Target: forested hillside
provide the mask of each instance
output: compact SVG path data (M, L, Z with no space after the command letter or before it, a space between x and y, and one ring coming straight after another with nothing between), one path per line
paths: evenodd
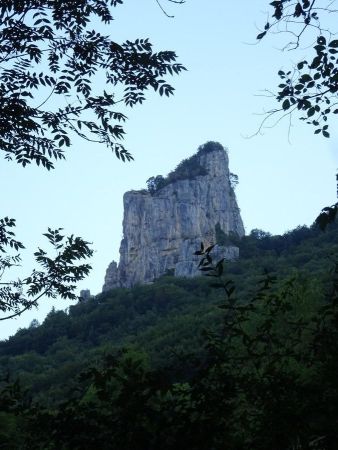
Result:
M0 344L1 368L15 377L19 374L22 384L32 389L33 393L46 398L48 392L48 402L61 401L68 388L73 388L78 373L90 364L94 364L102 355L113 352L125 346L132 346L148 353L155 368L174 363L176 354L200 354L203 344L201 333L203 329L218 330L222 320L222 310L216 306L221 305L224 295L222 291L211 286L210 277L186 279L164 276L157 280L154 284L139 286L129 289L116 289L70 307L68 311L51 311L41 326L33 322L30 328L20 330L13 336ZM272 236L259 230L253 230L250 235L239 240L234 237L226 238L240 246L241 258L237 261L224 263L224 278L233 281L238 301L245 303L259 287L265 273L276 278L276 290L287 280L294 279L297 295L303 298L304 308L324 299L326 287L331 280L333 266L338 250L337 224L333 224L325 233L316 228L300 227L281 236Z
M203 270L209 276L187 279L163 276L152 284L126 289L116 289L70 307L68 311L51 311L41 326L34 321L30 328L21 330L0 345L2 380L0 442L4 442L5 448L49 449L174 449L178 444L190 449L291 449L299 441L303 448L334 449L337 437L337 418L338 285L336 260L338 253L338 227L334 222L323 232L316 227L300 227L282 236L272 236L258 229L240 240L233 236L217 236L239 245L242 257L236 262L226 262L219 274L215 270Z

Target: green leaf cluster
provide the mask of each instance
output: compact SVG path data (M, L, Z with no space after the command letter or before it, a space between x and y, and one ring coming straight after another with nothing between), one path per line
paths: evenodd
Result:
M258 34L257 39L261 40L268 32L272 33L276 27L280 33L284 32L293 39L286 44L285 48L292 50L298 49L306 33L312 33L310 51L307 59L299 61L290 71L279 70L278 74L281 80L278 92L272 95L281 103L281 108L270 111L265 120L277 113L283 118L287 115L298 114L301 120L315 127L314 133L329 138L329 118L333 115L338 113L337 105L338 83L338 40L333 38L335 33L324 25L325 18L338 12L332 8L331 2L322 2L305 0L294 2L281 0L269 3L275 11L272 16L273 20L266 23L264 31Z
M127 40L119 44L108 36L89 28L94 18L106 25L112 24L113 19L112 10L123 1L95 0L81 0L71 2L30 0L29 2L1 2L0 9L0 147L8 160L14 160L23 166L33 162L50 170L54 167L54 161L65 157L64 149L71 146L75 135L91 142L105 144L122 162L134 159L121 143L125 133L122 123L126 121L126 115L116 109L119 101L130 107L145 101L145 90L151 89L167 96L173 95L174 88L166 82L166 76L177 75L186 69L176 61L178 56L172 51L155 52L149 39ZM98 77L103 79L104 88L98 91L93 88Z

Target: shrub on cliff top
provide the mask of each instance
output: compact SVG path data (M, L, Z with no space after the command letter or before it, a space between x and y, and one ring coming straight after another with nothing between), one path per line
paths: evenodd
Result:
M213 141L209 141L204 144L200 146L199 146L197 154L199 156L204 153L210 153L216 151L225 151L227 154L227 149L223 147L220 143Z
M152 177L147 180L147 187L149 192L153 195L161 189L166 186L176 181L186 179L193 179L199 176L207 175L207 171L204 167L200 165L200 157L202 154L209 153L216 151L227 151L221 144L217 142L209 141L199 147L197 153L190 157L181 161L175 169L175 170L169 173L165 178L160 175Z

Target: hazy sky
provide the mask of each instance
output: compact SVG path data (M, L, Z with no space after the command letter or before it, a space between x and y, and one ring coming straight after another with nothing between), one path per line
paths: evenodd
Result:
M282 122L258 136L248 139L259 127L263 112L274 106L269 99L260 96L262 90L275 88L279 83L277 70L288 67L308 52L307 48L300 49L298 54L278 50L286 43L284 36L268 38L257 45L255 37L266 21L269 0L245 0L238 2L219 0L187 0L184 5L167 4L166 10L176 16L172 20L162 13L155 0L125 0L125 4L114 9L114 24L102 31L120 42L126 39L149 38L157 50L175 50L188 71L169 80L175 88L175 95L169 99L150 93L144 104L128 111L125 145L133 154L136 161L122 164L104 147L77 140L67 154L67 161L56 163L56 169L50 173L34 166L23 168L1 159L1 217L8 216L17 219L17 238L24 242L23 263L18 275L23 279L33 267L32 255L38 246L47 247L41 237L48 227L63 227L66 233L80 236L93 243L95 254L92 260L93 269L90 276L79 285L79 289L89 288L93 294L100 293L107 265L114 259L118 261L118 250L122 235L123 195L127 190L144 188L146 180L153 175L166 175L184 158L191 156L199 146L209 140L218 141L229 149L230 170L240 176L237 197L247 234L253 228L260 228L277 235L302 224L310 225L322 207L335 203L335 173L337 165L337 127L331 126L331 139L315 136L312 127L294 119L288 138L288 121ZM14 333L17 328L27 326L34 317L42 321L52 302L42 301L38 310L27 312L22 318L1 323L0 338ZM55 305L58 309L64 309L69 305L60 299Z

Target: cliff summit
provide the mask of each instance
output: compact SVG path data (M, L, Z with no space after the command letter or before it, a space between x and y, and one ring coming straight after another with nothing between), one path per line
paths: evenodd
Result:
M166 273L189 277L197 275L198 258L193 254L200 246L201 242L208 244L217 243L217 233L234 233L239 236L244 235L244 229L234 190L228 165L228 154L221 144L214 142L209 142L199 147L195 155L183 161L166 177L159 176L150 178L147 182L147 190L125 192L124 199L123 237L120 247L120 260L118 265L114 260L107 269L103 291L118 287L130 287L139 283L148 283ZM238 258L238 248L234 246L216 246L217 256L233 259Z

